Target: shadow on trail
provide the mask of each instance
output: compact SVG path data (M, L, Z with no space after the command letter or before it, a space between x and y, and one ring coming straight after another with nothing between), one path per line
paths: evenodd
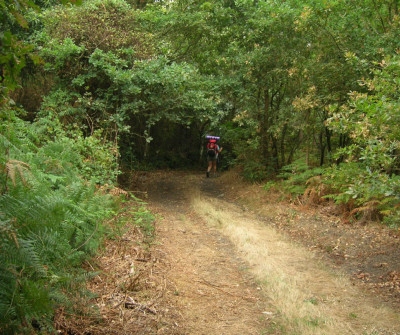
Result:
M213 177L207 178L205 177L201 179L200 186L200 191L206 195L212 197L222 198L224 195L223 191L218 182L218 177Z
M148 174L143 183L136 191L141 191L146 194L149 201L168 207L178 207L178 211L186 210L190 205L190 200L194 193L199 193L203 195L218 198L224 197L223 191L218 181L219 178L213 176L209 178L206 177L205 173L197 171L188 172L184 171L168 172L160 171L160 172Z

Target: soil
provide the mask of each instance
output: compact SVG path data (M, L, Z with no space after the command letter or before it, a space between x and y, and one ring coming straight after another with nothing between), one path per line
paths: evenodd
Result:
M341 217L337 207L329 203L315 205L304 199L294 202L284 197L279 190L264 191L261 186L246 184L235 175L227 173L217 178L206 178L203 172L160 171L156 172L137 172L130 177L128 190L145 201L149 210L156 215L155 230L155 239L148 243L147 237L134 225L130 225L121 238L107 241L102 255L87 266L101 271L89 284L89 289L99 295L93 301L99 312L96 319L61 316L57 321L60 329L68 329L69 334L210 334L293 334L285 328L285 320L279 312L268 291L264 289L251 269L253 265L246 260L233 241L216 226L209 225L193 207L191 201L194 195L204 197L215 203L227 203L225 207L239 210L263 225L271 227L310 252L331 271L345 273L355 287L363 292L359 299L360 305L370 298L371 304L380 304L396 313L400 312L400 233L373 222L347 224ZM359 334L400 334L399 325L393 324L384 329ZM128 211L125 218L132 220ZM333 296L339 292L330 292ZM358 332L349 331L350 335Z

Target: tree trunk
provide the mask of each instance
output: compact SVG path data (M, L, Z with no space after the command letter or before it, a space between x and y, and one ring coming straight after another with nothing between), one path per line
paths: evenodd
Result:
M282 131L280 143L280 154L281 160L280 158L281 164L280 168L281 167L285 164L285 139L287 131L288 126L287 123L285 123Z
M324 162L325 150L325 145L323 139L323 135L322 130L319 135L320 149L320 166L323 166Z
M273 161L275 171L278 171L279 169L279 158L278 141L275 139L277 138L272 137L272 153L271 157Z
M199 151L199 164L203 163L202 162L204 150L204 140L205 130L208 125L211 122L207 121L200 126L199 137L200 146Z
M325 127L325 131L327 144L327 148L329 153L332 152L331 139L331 133L327 127Z
M147 129L145 139L144 152L143 156L144 160L146 160L148 156L150 145L150 144L147 139L149 137L150 137L151 130L151 126L148 126Z
M269 149L268 151L269 145L268 131L269 127L269 118L270 100L269 91L265 89L264 98L264 103L263 108L261 111L260 119L261 143L262 156L267 161L267 165L270 158Z
M303 131L299 130L297 136L297 140L296 140L291 148L286 164L288 165L292 163L295 151L296 152L297 147L299 146L302 139L302 132Z

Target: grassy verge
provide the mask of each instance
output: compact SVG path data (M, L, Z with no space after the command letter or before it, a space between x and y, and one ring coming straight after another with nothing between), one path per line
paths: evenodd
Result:
M272 228L265 225L253 216L242 211L236 206L219 200L217 207L213 201L204 198L196 197L193 201L193 208L211 225L220 229L235 245L242 255L250 265L250 270L258 279L267 297L272 301L274 308L274 316L278 319L285 334L333 334L394 334L399 322L398 314L380 307L373 298L365 296L363 292L353 287L349 280L338 272L333 272L315 259L314 254L300 246L290 242Z

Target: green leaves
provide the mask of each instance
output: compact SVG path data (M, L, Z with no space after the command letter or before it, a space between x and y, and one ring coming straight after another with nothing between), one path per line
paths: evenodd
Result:
M354 144L341 151L340 154L346 154L352 157L352 159L362 161L365 165L372 169L377 170L383 169L389 171L394 168L394 164L398 164L398 156L394 154L400 145L400 133L397 125L400 117L397 112L399 105L398 83L394 80L400 73L400 65L398 57L388 58L381 63L381 69L374 71L374 78L363 81L363 85L369 88L369 93L360 93L354 92L351 94L349 103L341 107L339 111L335 111L332 107L331 117L327 122L332 128L348 135L352 140Z
M38 62L37 57L31 53L33 49L33 45L29 44L22 40L21 36L29 29L29 23L25 16L26 12L30 10L40 11L40 7L34 1L26 0L0 0L0 15L2 18L2 22L0 22L0 43L2 47L0 51L0 68L2 73L0 93L0 102L1 104L9 92L18 87L18 78L22 70L26 65L26 60L29 56L35 64ZM82 0L63 0L64 3L78 3Z
M2 89L12 90L17 87L17 82L18 76L21 71L26 65L26 61L25 56L29 54L32 51L33 47L32 45L25 44L9 31L4 32L0 33L0 39L2 47L0 54L0 66L3 70L4 79L2 83ZM6 92L2 92L3 95Z
M140 31L139 27L136 23L136 14L128 4L122 0L113 0L101 1L93 0L82 3L84 5L77 7L53 8L45 12L44 18L45 28L48 35L55 39L62 40L69 38L73 40L76 45L84 46L88 53L92 53L96 49L100 49L106 52L110 51L118 53L118 50L128 49L130 48L135 51L135 57L140 58L146 58L152 54L151 42L151 35Z
M40 112L35 137L56 140L57 134L73 139L67 144L81 153L89 153L80 164L85 177L93 176L101 184L114 179L118 173L117 162L129 158L137 160L143 158L174 164L188 156L190 161L198 161L201 139L208 130L224 132L224 139L232 146L230 160L242 165L247 175L258 180L301 158L310 166L343 161L357 163L349 167L350 175L368 183L398 173L399 130L393 125L398 124L399 61L382 55L395 54L399 44L395 2L355 1L229 1L198 2L188 1L149 4L140 11L133 10L129 2L121 0L89 0L80 6L52 7L53 2L46 2L48 9L41 15L31 14L25 18L43 30L36 32L31 40L47 63L43 68L31 66L29 73L36 69L38 88L42 80L48 83ZM0 61L18 74L32 51L19 49L10 36L3 37L13 51ZM367 199L372 197L359 183L343 186L339 171L335 176L342 194L349 198ZM63 183L56 173L49 173L48 179L55 186ZM7 28L16 25L23 31L15 16L10 13ZM113 155L103 155L93 150L97 146ZM344 189L353 186L351 197ZM114 173L101 173L110 166ZM181 146L182 137L190 139ZM388 193L374 188L379 195Z
M39 55L45 59L50 60L45 64L45 69L50 70L60 70L64 68L67 62L74 58L79 58L83 54L85 50L84 46L76 46L71 38L67 38L61 42L56 40L52 40L48 38L47 42L44 46L40 51Z
M82 138L77 132L74 138L68 138L62 130L51 138L35 133L37 124L27 124L8 111L8 123L4 122L7 111L3 109L2 120L0 128L7 137L2 136L0 142L0 179L1 185L0 210L0 328L6 333L21 333L30 329L33 320L51 330L53 322L52 315L60 302L67 308L68 299L74 300L80 293L77 289L85 278L80 267L83 261L97 250L108 228L103 222L114 216L118 206L113 198L99 192L94 183L115 182L116 175L114 155L98 133L91 137ZM41 142L37 147L30 139ZM4 131L7 125L8 131Z
M331 108L331 116L328 123L331 128L350 137L353 145L348 145L337 152L336 157L342 157L346 158L346 164L342 164L336 169L332 170L332 186L340 192L333 196L336 200L345 202L351 199L359 206L376 201L375 206L383 213L388 214L387 210L392 206L400 201L399 179L397 175L400 164L398 150L400 146L400 135L398 127L399 115L398 111L399 103L398 83L397 79L400 69L399 56L385 58L380 64L380 68L373 71L373 78L362 81L362 85L368 88L368 93L353 92L350 96L349 102L338 109L334 107Z

